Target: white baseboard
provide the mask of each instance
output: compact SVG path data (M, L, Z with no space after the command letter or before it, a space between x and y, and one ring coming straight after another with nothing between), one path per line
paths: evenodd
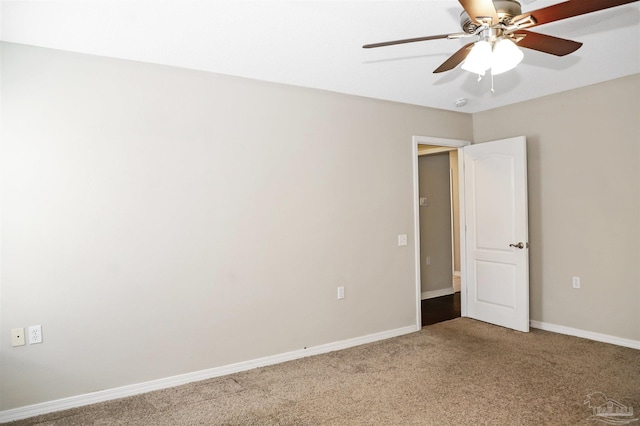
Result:
M411 333L419 330L416 325L396 329L335 342L238 363L155 380L101 391L66 398L7 410L0 412L0 423L3 423L49 413L135 395L217 377L302 358L340 350Z
M423 300L438 297L454 294L454 292L455 292L453 287L449 287L449 288L427 291L421 293L421 299Z
M640 341L629 339L598 333L582 330L564 326L558 325L532 320L530 320L530 326L534 328L572 336L579 337L591 340L622 346L640 350Z

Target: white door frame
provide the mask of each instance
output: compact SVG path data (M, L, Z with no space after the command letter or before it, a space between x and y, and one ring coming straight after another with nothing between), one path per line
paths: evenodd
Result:
M463 173L463 169L462 162L464 158L462 152L463 147L471 144L471 141L422 136L412 136L413 169L414 203L414 236L416 300L416 322L418 331L422 328L421 307L421 278L420 237L419 194L418 153L418 145L431 145L458 148L459 176L461 177ZM465 223L464 196L464 185L459 185L460 209L460 262L461 284L461 315L466 317L466 259L464 247L465 236L463 223Z

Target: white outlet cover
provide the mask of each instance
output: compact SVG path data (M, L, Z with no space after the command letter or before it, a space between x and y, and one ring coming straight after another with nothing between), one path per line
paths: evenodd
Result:
M42 343L42 332L41 325L37 325L35 326L30 326L28 329L28 334L29 344L33 344Z
M398 235L398 246L406 246L407 244L407 234L402 234Z

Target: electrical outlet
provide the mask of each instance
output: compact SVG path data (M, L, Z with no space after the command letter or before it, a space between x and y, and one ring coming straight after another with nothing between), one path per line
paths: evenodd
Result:
M572 278L572 284L574 289L578 289L581 288L580 278L575 276L573 277Z
M407 244L407 234L399 234L398 237L398 246L406 246Z
M427 266L431 265L431 260L430 256L426 256L426 264Z
M13 347L25 345L24 328L13 328L15 329L11 329L11 333L12 345Z
M344 299L345 295L345 291L344 286L340 286L338 287L337 288L337 299Z
M41 325L37 325L35 326L30 326L28 330L29 332L28 336L29 342L29 344L33 344L42 343L42 332Z

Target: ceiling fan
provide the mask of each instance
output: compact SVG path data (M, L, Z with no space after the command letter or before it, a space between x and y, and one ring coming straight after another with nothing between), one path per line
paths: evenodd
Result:
M515 0L458 0L465 10L461 13L460 22L463 32L422 37L368 44L362 48L372 48L439 39L458 39L477 36L479 39L462 47L432 72L437 73L451 70L462 63L461 68L481 76L490 69L492 75L499 74L513 68L522 60L523 54L517 46L523 47L558 56L562 56L572 53L582 46L582 43L526 30L532 27L634 2L639 0L572 0L524 13L519 2Z

